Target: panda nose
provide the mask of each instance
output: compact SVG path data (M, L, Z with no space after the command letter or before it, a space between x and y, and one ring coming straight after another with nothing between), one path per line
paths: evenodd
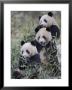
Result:
M22 57L25 59L25 56Z
M42 40L40 43L43 44Z

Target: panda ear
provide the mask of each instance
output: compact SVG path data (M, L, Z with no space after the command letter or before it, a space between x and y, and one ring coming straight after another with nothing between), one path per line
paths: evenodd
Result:
M32 43L31 44L35 46L36 46L36 44L35 40L30 42Z
M36 27L35 30L36 34L43 26L44 25L40 25Z
M22 41L21 41L21 46L26 42Z
M41 16L39 16L39 21L41 18Z
M52 12L48 12L48 15L52 17L53 15L53 13Z

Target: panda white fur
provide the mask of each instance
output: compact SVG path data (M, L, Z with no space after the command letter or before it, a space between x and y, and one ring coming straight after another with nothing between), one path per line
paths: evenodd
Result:
M40 53L40 58L42 63L47 64L48 64L48 59L46 59L50 57L49 56L48 54L50 54L50 56L54 57L52 58L56 57L57 51L56 45L54 44L57 44L52 42L52 37L51 33L48 28L39 26L34 30L36 31L36 35L35 39L36 45L37 48L39 53ZM51 56L51 54L52 54L52 55ZM53 55L55 56L52 56Z
M52 39L51 31L50 33L46 28L47 27L39 27L39 26L35 29L36 31L36 35L35 40L37 48L40 54L40 58L42 63L47 64L46 55L45 56L46 52L45 47L47 47Z
M22 67L23 69L23 65L28 64L32 63L30 62L35 62L39 63L40 61L40 57L36 47L33 43L33 41L29 42L26 42L26 43L23 41L21 41L21 46L20 53L21 59L20 57L19 68L21 68ZM21 60L22 60L22 61L21 62Z
M58 24L55 19L52 12L48 12L48 14L41 16L39 16L39 25L42 25L43 27L52 28L50 30L53 37L56 36L58 39L60 36L60 30L58 29L60 29Z
M14 70L13 74L13 78L19 79L24 78L28 78L26 79L30 78L28 79L33 78L37 78L37 71L39 67L40 61L40 56L35 45L34 43L33 45L33 41L29 42L27 42L21 41L20 55L19 60L18 68L15 70Z
M23 57L24 58L29 58L37 54L38 54L38 52L36 46L32 45L32 43L30 42L24 43L22 40L21 45L20 53Z
M37 42L43 46L46 46L49 42L49 40L50 42L52 38L51 33L52 32L47 31L45 27L41 28L37 33L35 39Z

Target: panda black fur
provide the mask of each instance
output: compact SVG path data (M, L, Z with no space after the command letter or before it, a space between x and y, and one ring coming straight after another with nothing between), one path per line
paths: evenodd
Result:
M49 28L44 27L41 25L40 25L36 27L35 31L36 35L35 39L35 43L39 52L40 52L40 51L43 47L48 46L49 43L52 39L51 32L47 29ZM45 41L46 45L42 45L38 40L39 36L40 38L42 34L44 36L42 38L46 39L48 41ZM49 38L49 42L48 40Z
M21 41L21 45L20 52L19 61L18 59L19 62L18 67L15 71L14 69L13 76L13 78L18 79L24 78L29 79L37 78L38 70L40 62L40 56L35 45L34 43L33 45L33 41L29 42L27 42Z
M53 43L52 40L52 36L50 31L48 30L50 29L42 26L38 26L35 30L36 31L36 35L35 39L34 43L35 42L38 50L40 54L40 58L42 63L47 64L49 62L55 62L55 60L58 64L57 52L56 43ZM54 58L51 60L50 57ZM48 61L47 62L47 60L48 60Z
M21 41L21 45L20 56L19 67L21 70L21 63L23 66L23 63L27 65L32 63L33 62L40 63L40 57L35 44L33 44L33 41L29 42L26 42L26 43L23 41ZM21 60L22 58L22 62Z
M39 25L47 28L51 28L48 30L50 30L53 37L55 37L59 38L60 36L60 31L59 26L54 17L52 12L48 12L48 14L41 16L39 16Z

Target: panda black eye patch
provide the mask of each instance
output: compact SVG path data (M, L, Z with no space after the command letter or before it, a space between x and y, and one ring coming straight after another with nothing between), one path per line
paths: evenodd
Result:
M31 53L27 50L25 51L29 54Z
M43 37L46 41L46 37L44 36Z
M40 37L39 35L38 39L38 41Z
M47 20L45 18L44 21L45 22L47 23Z

